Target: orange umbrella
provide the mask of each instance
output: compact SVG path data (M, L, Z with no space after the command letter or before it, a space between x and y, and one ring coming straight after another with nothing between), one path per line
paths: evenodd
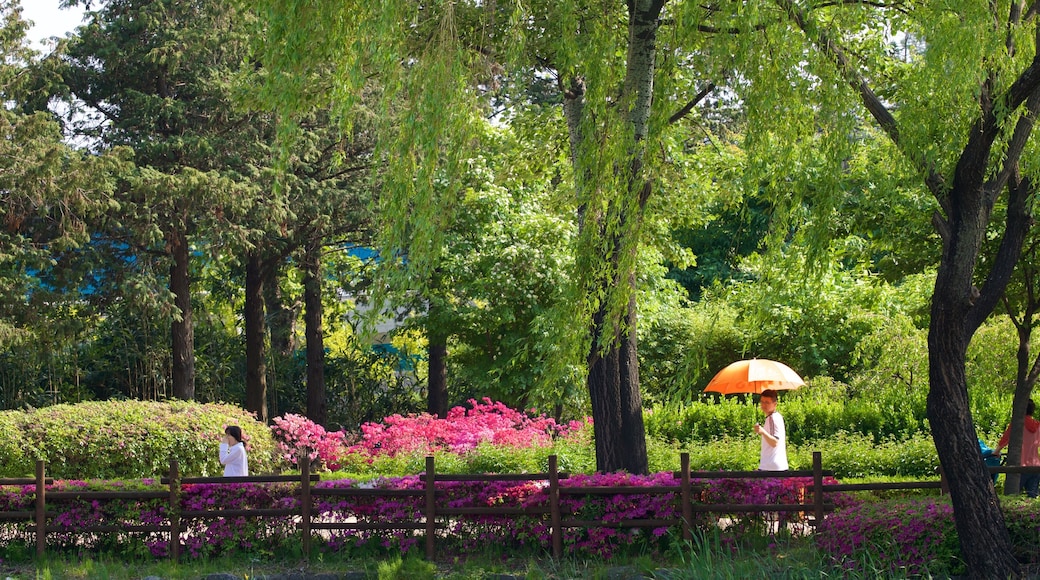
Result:
M704 389L705 392L715 392L723 394L751 393L759 394L768 389L777 390L784 390L795 389L805 384L801 377L789 367L782 363L766 359L752 359L735 362L718 372Z

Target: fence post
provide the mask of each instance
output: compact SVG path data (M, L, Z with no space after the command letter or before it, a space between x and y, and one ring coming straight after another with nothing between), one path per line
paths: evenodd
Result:
M562 522L560 502L559 477L557 455L553 454L548 457L549 493L552 542L552 549L553 557L557 559L562 558Z
M940 463L939 469L938 467L940 478L940 491L941 495L949 495L950 491L947 479L945 475L945 471Z
M813 484L814 522L814 528L818 528L824 517L824 501L823 490L822 453L819 451L813 451Z
M691 528L693 519L690 462L690 456L688 452L681 453L681 474L682 531L684 541L692 541L693 537Z
M426 508L426 559L432 562L435 558L434 537L436 528L435 521L435 468L433 456L426 456L426 484L425 488Z
M305 560L309 558L311 546L311 528L312 506L310 483L310 459L308 453L302 453L299 460L301 472L301 492L300 496L301 506L301 528L303 552Z
M180 493L179 466L176 458L171 458L169 472L169 487L170 485L169 500L170 540L169 549L171 557L174 561L179 561L180 541Z
M35 506L36 540L36 548L37 556L42 557L44 554L46 543L45 480L45 462L39 459L36 464L36 498Z

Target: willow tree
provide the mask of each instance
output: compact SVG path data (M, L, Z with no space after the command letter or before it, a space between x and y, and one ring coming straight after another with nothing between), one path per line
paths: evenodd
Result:
M521 108L531 103L532 88L547 88L560 107L540 120L560 126L567 142L545 141L545 157L565 156L570 166L558 179L578 224L572 311L560 316L557 327L574 331L560 342L560 358L584 358L594 423L598 470L646 472L647 462L636 354L636 265L644 224L655 204L651 195L662 186L659 170L671 145L668 134L703 98L716 67L701 55L702 31L695 23L711 17L710 10L692 2L676 2L665 20L665 0L641 0L606 4L581 0L527 3L394 1L376 4L355 1L302 3L268 0L255 4L265 25L258 61L269 71L266 98L287 113L296 113L329 98L346 114L362 93L375 90L383 94L381 142L378 149L385 171L380 213L384 222L383 255L407 255L407 282L421 292L437 268L446 225L451 222L461 188L454 178L464 172L467 158L480 148L480 128L491 115L490 102ZM332 66L337 82L331 92L314 92L311 80ZM667 43L658 40L667 19Z
M987 2L803 2L776 0L751 13L761 32L754 36L777 59L762 63L754 81L773 98L766 103L747 99L761 142L772 140L771 153L803 140L815 140L832 160L832 175L841 175L840 159L863 133L858 124L866 119L891 144L893 161L911 168L934 199L932 221L942 245L930 311L928 416L940 462L949 484L961 549L972 577L1008 578L1019 574L996 495L982 460L969 407L965 370L966 351L973 334L998 304L1022 250L1040 170L1040 146L1033 130L1040 106L1039 3L1014 0ZM983 240L997 238L993 252L984 252ZM816 200L816 212L826 207L824 201Z

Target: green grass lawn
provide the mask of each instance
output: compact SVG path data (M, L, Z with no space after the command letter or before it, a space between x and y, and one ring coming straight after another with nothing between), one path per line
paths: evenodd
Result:
M767 578L810 579L839 576L843 578L876 578L875 574L849 575L823 563L810 537L761 538L753 545L732 547L720 542L718 537L702 538L664 558L651 558L637 555L616 558L609 561L589 559L512 558L501 555L477 555L463 559L444 560L431 563L420 559L390 560L342 560L327 556L315 558L309 562L241 557L199 560L132 562L117 561L101 556L84 559L76 557L50 557L40 562L18 565L0 563L0 578L15 580L138 580L151 576L167 580L198 580L209 574L228 573L243 579L276 576L300 578L325 574L363 573L365 577L379 580L441 578L462 580L511 577L533 580L573 579L664 578L672 580Z

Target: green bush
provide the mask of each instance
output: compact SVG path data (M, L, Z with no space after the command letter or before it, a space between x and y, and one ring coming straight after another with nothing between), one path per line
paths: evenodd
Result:
M856 434L842 433L830 438L801 444L789 444L787 450L791 470L808 470L812 468L812 455L814 451L821 451L823 469L833 471L838 479L849 478L895 477L929 480L937 479L938 458L930 437L922 435L900 441L892 439L879 444ZM723 437L707 442L698 442L687 445L684 449L690 453L692 471L735 470L733 471L757 470L760 450L758 439L751 436L740 437ZM678 470L679 460L676 454L669 462L651 462L651 471Z
M758 440L750 437L738 438L725 437L706 442L700 442L690 445L687 450L690 454L692 471L707 471L728 470L743 471L757 469L759 462L759 455L760 449Z
M251 473L268 473L282 468L270 430L241 408L225 404L202 404L181 401L151 402L125 400L57 405L21 413L8 411L0 413L0 426L10 423L13 416L20 432L10 439L19 442L19 452L10 463L4 462L5 470L16 476L32 475L34 460L43 459L49 476L74 479L153 477L168 474L171 458L178 461L180 473L186 476L219 475L222 471L217 456L217 448L224 426L238 423L246 434ZM0 453L7 453L1 446Z
M18 477L31 476L33 472L31 466L26 472L25 467L30 464L25 455L23 446L19 444L22 440L21 431L21 425L25 423L24 413L16 411L0 412L0 477Z
M837 478L866 478L884 476L895 476L911 478L934 479L938 477L938 456L930 436L919 434L901 441L891 438L878 443L857 434L840 433L832 437L797 447L791 458L792 468L796 465L802 469L811 468L811 451L821 451L824 470L833 470Z

